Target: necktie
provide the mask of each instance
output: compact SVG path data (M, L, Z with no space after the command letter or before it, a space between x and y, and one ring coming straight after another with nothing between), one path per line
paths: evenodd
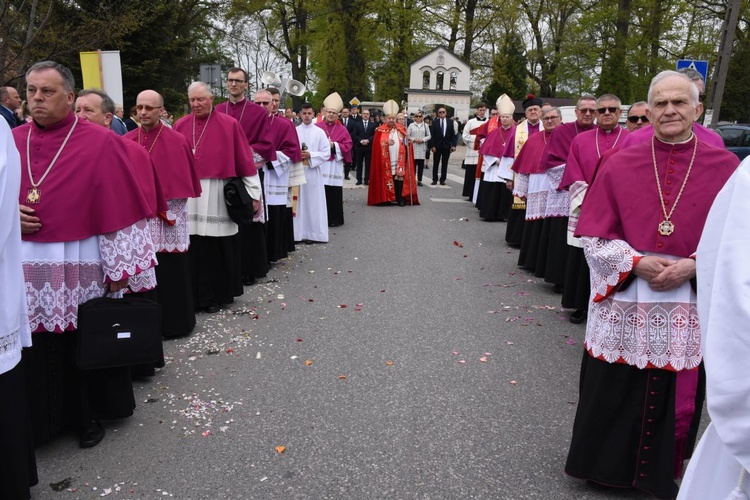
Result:
M442 124L442 131L444 138L446 134L446 120L444 119L441 120Z

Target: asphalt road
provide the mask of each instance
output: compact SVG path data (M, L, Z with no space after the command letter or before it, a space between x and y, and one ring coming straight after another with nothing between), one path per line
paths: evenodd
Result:
M191 337L164 342L168 363L154 378L136 382L137 413L129 420L106 423L107 437L94 449L79 449L76 435L66 435L36 451L41 483L33 489L33 499L115 498L240 499L465 499L556 499L647 498L634 492L599 490L565 476L563 470L574 415L584 326L570 324L551 287L516 267L517 251L504 244L505 224L480 221L477 210L460 196L464 173L459 167L463 149L453 155L447 187L419 187L420 207L366 207L366 190L348 180L345 189L345 225L331 231L329 244L301 245L291 258L276 265L264 282L249 288L229 309L213 315L202 314Z

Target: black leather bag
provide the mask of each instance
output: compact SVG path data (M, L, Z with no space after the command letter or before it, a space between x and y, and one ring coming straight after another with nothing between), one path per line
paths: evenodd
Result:
M103 297L91 299L78 307L78 321L77 342L75 354L77 367L84 370L116 367L150 363L155 363L159 360L161 351L161 306L154 300L126 295L122 298Z
M226 203L229 216L236 224L248 226L252 224L254 215L253 200L247 191L241 177L236 177L231 179L225 184L224 189L225 203Z

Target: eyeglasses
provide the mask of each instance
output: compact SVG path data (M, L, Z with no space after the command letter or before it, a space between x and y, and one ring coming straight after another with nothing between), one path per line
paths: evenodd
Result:
M584 108L582 109L578 109L579 112L584 115L587 114L594 114L596 111L596 109L590 108Z
M604 114L608 112L612 114L615 114L621 108L615 107L601 107L596 110L598 114Z
M445 114L446 112L447 111L442 110L437 113L441 114Z
M552 121L558 119L560 119L560 116L546 116L548 117L543 117L542 120L547 121Z
M628 116L627 118L628 122L635 124L638 123L639 120L643 122L644 123L649 123L649 119L645 116Z
M256 104L265 106L266 105L270 104L270 102L266 101L255 101Z
M423 118L423 115L415 115L415 118Z
M156 109L160 109L163 107L161 106L160 106L140 105L136 105L136 110L139 111L146 110L144 111L150 112Z
M245 80L237 79L227 79L227 83L231 85L233 84L237 84L237 85L245 83Z

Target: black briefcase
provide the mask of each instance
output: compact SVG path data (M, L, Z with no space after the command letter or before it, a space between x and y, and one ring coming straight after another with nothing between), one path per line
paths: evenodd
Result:
M91 299L78 307L78 321L77 342L75 355L77 367L84 370L154 363L159 360L161 351L161 306L154 300L126 295L122 298L103 297Z

